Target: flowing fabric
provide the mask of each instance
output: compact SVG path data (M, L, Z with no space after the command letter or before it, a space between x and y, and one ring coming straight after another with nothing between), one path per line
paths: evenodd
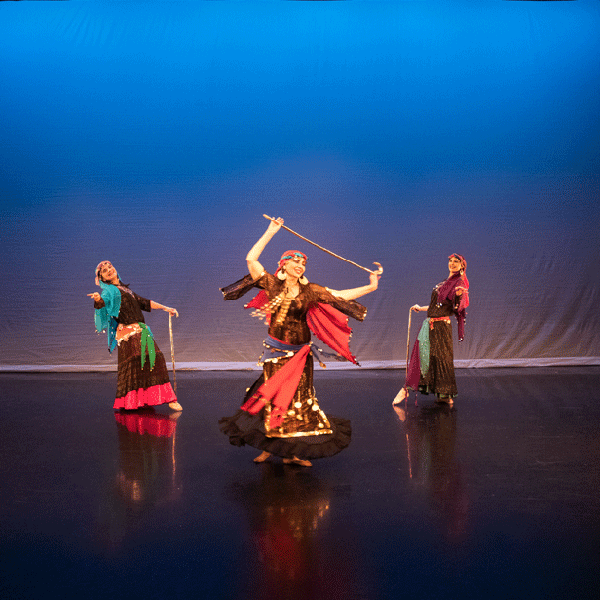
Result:
M146 357L146 350L149 358L150 369L151 371L154 367L156 359L156 349L153 335L149 327L144 323L140 322L139 324L142 330L141 335L141 367L144 368Z
M349 346L352 330L348 325L348 317L333 307L323 303L319 303L309 308L306 319L310 329L315 336L330 347L342 358L359 366L357 359L351 352ZM253 299L246 304L245 308L253 308L259 310L268 303L269 299L265 291L261 290ZM268 323L270 323L271 314L267 313L265 317Z
M117 327L131 330L118 340L118 362L117 387L114 408L132 410L147 406L154 406L178 401L171 387L168 371L164 357L154 339L151 331L144 322L143 311L151 312L151 301L136 294L126 286L107 285L103 289L102 298L95 303L97 317L104 324L108 323L115 328L114 346L117 345L116 337ZM115 316L117 305L119 309Z
M425 376L429 370L430 362L430 331L431 327L429 317L423 323L418 337L419 351L419 363L421 375Z
M117 320L119 314L121 303L121 291L114 285L99 281L99 286L102 288L101 297L104 302L104 307L95 310L95 326L98 333L105 331L107 332L108 347L109 353L112 353L117 344L116 338Z
M147 388L142 387L129 391L125 395L116 398L113 407L115 409L135 410L147 406L156 406L173 402L177 402L177 398L171 386L170 382L153 385Z
M414 345L409 364L406 380L406 387L414 390L418 389L420 379L428 373L430 361L430 343L429 336L430 328L429 319L425 319L418 335L417 340Z
M466 273L453 275L440 284L437 289L438 297L437 301L439 306L443 304L447 301L454 303L458 290L462 291L462 294L458 296L459 300L458 305L455 306L455 314L458 324L458 338L461 342L464 338L464 329L466 317L466 309L469 305L469 284ZM466 268L466 261L459 255L455 255L463 261Z
M270 301L266 292L267 291L261 290L254 298L244 305L244 309L248 309L252 308L259 311ZM269 325L271 320L271 313L265 313L264 315L267 325ZM229 299L226 296L225 299Z
M296 353L289 361L267 381L240 407L251 414L256 414L268 403L272 404L270 419L271 427L276 428L281 426L286 412L298 387L310 349L310 345L306 345Z
M299 383L311 345L307 344L299 350L300 346L287 345L280 341L269 338L271 342L278 342L280 349L286 349L295 353L292 359L280 370L257 390L240 408L256 415L267 403L272 405L270 423L272 427L279 427L282 423ZM345 359L358 365L356 358L350 353L349 344L352 331L348 324L348 318L335 308L323 303L317 303L308 310L306 319L310 330L322 341L336 352L336 358L341 360ZM254 308L259 310L268 303L269 299L266 293L263 289L255 298L245 305L245 308ZM270 320L271 314L267 313L266 317ZM325 363L319 362L324 367Z
M307 358L311 354L318 360L321 366L325 367L321 357L331 357L341 360L340 355L326 352L316 346L312 342L300 345L293 345L287 344L268 335L263 344L270 354L270 358L265 360L279 360L283 358L290 358L279 371L259 387L243 404L240 408L252 414L256 414L268 404L272 405L270 416L270 427L276 428L282 425L285 414L289 408L297 389L305 367ZM261 364L265 351L258 362Z
M419 341L417 340L414 344L409 363L405 383L405 387L413 390L417 390L421 376L420 357Z
M352 330L348 325L348 318L339 311L327 304L319 303L309 310L307 316L307 323L312 332L322 341L338 353L343 358L359 366L355 356L351 354L349 346Z
M427 312L427 316L422 325L417 339L414 344L407 371L405 387L427 394L431 393L435 394L440 398L452 398L457 395L456 381L454 372L453 359L452 329L450 321L451 314L456 314L457 307L462 299L453 292L457 287L459 277L455 277L449 284L447 280L438 285L433 289L429 306ZM445 295L441 299L439 292L443 287Z

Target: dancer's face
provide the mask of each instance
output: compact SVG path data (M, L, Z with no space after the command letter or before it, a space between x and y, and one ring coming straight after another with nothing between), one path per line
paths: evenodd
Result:
M450 273L453 274L459 273L462 267L462 264L460 260L456 257L452 256L453 257L450 257L448 265Z
M295 278L300 278L304 273L306 269L306 260L301 257L294 257L284 263L283 268L284 272L289 276Z
M118 277L117 272L113 265L109 261L105 261L102 265L100 269L100 279L107 283L113 283L118 282Z

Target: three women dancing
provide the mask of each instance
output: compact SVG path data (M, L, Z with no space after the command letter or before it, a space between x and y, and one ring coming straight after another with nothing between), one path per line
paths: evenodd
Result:
M313 357L321 363L323 355L357 363L349 348L350 331L348 317L363 321L367 311L356 299L377 290L380 273L370 273L369 285L338 291L308 282L305 276L307 257L301 251L289 250L282 255L274 274L267 273L259 259L264 249L283 224L283 219L271 220L266 231L247 254L248 276L222 289L225 300L238 299L255 287L262 291L245 307L254 309L253 315L265 318L269 327L259 364L263 366L263 375L248 389L241 408L235 415L220 420L221 431L229 436L231 443L238 446L249 445L262 451L254 462L263 462L273 455L280 457L286 462L310 467L310 460L334 455L349 446L352 426L348 420L325 414L321 409L313 387ZM118 346L118 373L115 409L129 409L166 404L173 410L182 410L171 386L165 360L144 320L142 312L160 308L177 317L176 310L139 296L123 284L114 266L107 260L96 267L96 284L103 288L101 293L87 294L94 300L96 329L107 332L109 352ZM469 304L469 284L466 274L467 261L459 253L449 256L449 277L434 287L428 307L414 304L411 311L427 311L427 316L412 351L405 384L393 402L397 404L406 398L410 389L427 394L435 394L438 402L452 404L457 392L454 370L451 316L457 317L459 341L463 339L466 310ZM311 333L335 352L325 351L311 340Z

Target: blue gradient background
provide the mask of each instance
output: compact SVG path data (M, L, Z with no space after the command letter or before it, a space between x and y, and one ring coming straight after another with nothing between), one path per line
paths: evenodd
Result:
M255 362L265 329L243 312L242 302L224 303L218 288L245 275L245 254L267 225L262 213L283 217L291 228L365 267L378 260L385 268L379 291L363 299L369 311L365 324L356 324L352 349L365 365L402 366L405 360L408 307L415 302L427 304L432 286L447 276L447 255L455 251L467 256L472 295L465 341L455 350L459 366L518 364L600 364L598 347L600 183L600 2L466 2L57 3L0 3L0 227L3 275L0 328L1 367L100 368L116 365L93 330L93 269L101 259L110 259L135 292L180 309L174 328L177 361L186 367ZM309 253L308 278L338 290L367 283L366 274L280 231L261 257L271 271L283 250L296 247ZM164 351L168 349L167 316L161 312L147 319Z

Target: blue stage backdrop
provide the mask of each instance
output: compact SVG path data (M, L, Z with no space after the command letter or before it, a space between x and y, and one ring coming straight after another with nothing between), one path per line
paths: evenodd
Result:
M2 269L0 334L1 368L114 369L117 356L108 356L106 338L94 332L92 301L85 295L94 291L94 268L101 259L110 259L133 291L181 311L173 324L176 362L183 368L249 367L256 361L266 328L243 309L243 300L224 303L219 288L246 274L245 254L268 225L262 213L283 217L289 227L365 267L379 260L385 268L379 291L362 299L369 310L365 323L354 325L353 349L364 366L402 367L405 363L408 313L412 303L428 303L432 287L447 276L447 255L456 251L466 256L472 292L464 342L455 345L458 366L600 364L598 344L600 185L600 2L581 0L577 2L233 2L0 3L0 169ZM284 249L297 248L309 254L307 278L337 290L367 284L367 274L281 231L266 249L261 260L271 272ZM165 354L169 355L168 316L157 311L146 318ZM413 317L413 340L424 315Z

